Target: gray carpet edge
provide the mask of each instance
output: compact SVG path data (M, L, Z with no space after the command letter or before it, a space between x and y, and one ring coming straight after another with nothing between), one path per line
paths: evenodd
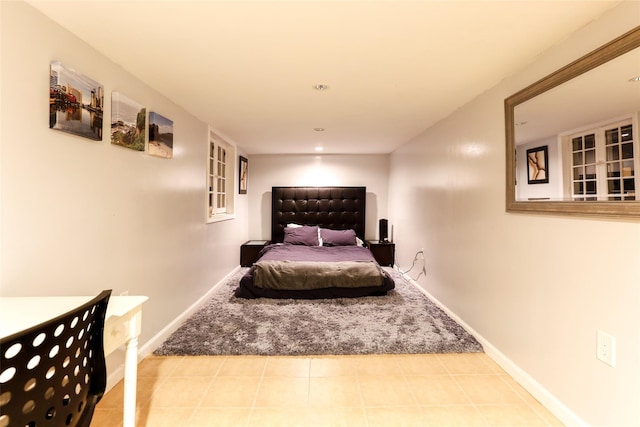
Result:
M213 291L209 299L154 351L154 355L165 356L247 355L276 356L312 356L335 355L467 353L484 352L482 345L467 331L440 308L423 292L391 268L384 268L394 279L397 287L386 296L324 300L257 299L249 300L235 297L233 293L240 278L247 269L241 268Z

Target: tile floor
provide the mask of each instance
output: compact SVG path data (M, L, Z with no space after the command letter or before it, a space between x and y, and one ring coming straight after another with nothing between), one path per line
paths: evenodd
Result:
M448 426L559 426L563 425L485 354L434 354L428 355L397 355L286 357L228 356L178 357L147 357L138 366L137 426L205 427L337 426L353 427ZM123 383L121 382L106 394L96 410L92 427L122 426Z

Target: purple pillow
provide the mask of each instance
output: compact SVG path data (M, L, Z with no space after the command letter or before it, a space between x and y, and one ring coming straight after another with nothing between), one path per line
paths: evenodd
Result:
M283 243L293 244L298 245L317 246L319 245L318 236L318 227L314 226L304 226L300 227L285 227L284 231L285 233Z
M355 231L351 229L345 230L334 230L321 228L320 231L324 247L325 246L353 246L357 245L356 235Z

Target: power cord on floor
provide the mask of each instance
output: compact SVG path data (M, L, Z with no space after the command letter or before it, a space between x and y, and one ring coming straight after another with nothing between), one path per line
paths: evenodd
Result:
M420 278L421 274L426 276L426 267L424 261L424 254L422 249L415 254L412 264L412 265L408 270L404 271L400 271L400 273L404 274L408 274L411 270L412 271L415 266L416 262L419 258L423 260L423 264L422 269L418 275L418 276L414 278L410 276L414 281L416 281Z

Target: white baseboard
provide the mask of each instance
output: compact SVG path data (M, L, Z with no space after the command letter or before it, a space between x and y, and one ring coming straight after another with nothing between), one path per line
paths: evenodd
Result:
M205 294L201 297L154 336L138 348L138 362L151 354L157 348L174 332L193 314L205 304L209 299L214 291L240 269L239 265L218 282ZM119 366L114 368L110 367L111 368L107 378L107 391L114 387L120 381L124 378L124 363Z
M467 324L454 313L449 310L445 305L423 288L407 274L401 273L405 279L411 283L431 300L449 316L459 324L479 341L482 345L486 354L493 360L548 410L564 424L571 427L588 427L589 425L572 411L557 398L526 372L500 351L492 344Z
M105 393L111 390L119 382L124 378L124 363L116 368L108 369L107 381L106 386ZM108 368L112 368L109 365Z
M139 357L141 359L149 355L157 348L174 332L193 314L205 304L209 299L214 291L225 282L241 268L238 266L218 282L205 294L201 297L186 310L144 344L139 350Z

